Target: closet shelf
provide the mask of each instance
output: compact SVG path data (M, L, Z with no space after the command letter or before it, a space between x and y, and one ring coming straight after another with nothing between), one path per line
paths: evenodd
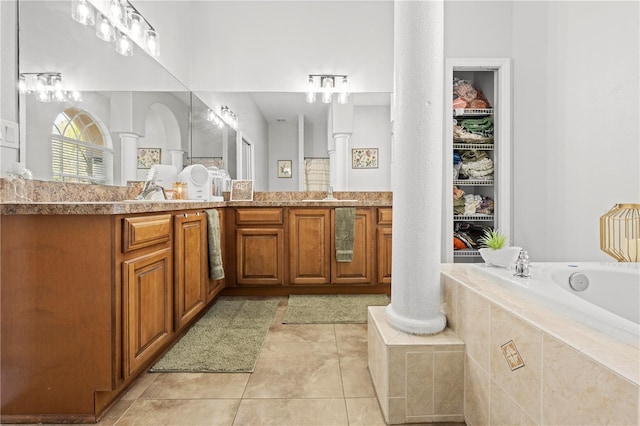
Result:
M453 147L455 151L455 149L464 150L494 150L494 146L493 143L478 144L462 143L453 143Z
M493 221L494 219L494 215L472 214L474 215L454 215L453 218L454 221Z
M474 249L461 249L459 250L454 250L453 255L454 253L454 257L481 257L481 256L478 250Z
M455 179L453 182L454 185L461 186L493 186L495 181L491 180L484 180L462 179Z
M463 109L459 108L457 109L453 109L453 115L457 117L462 116L481 116L492 115L493 113L493 108L477 109L471 109L467 108Z

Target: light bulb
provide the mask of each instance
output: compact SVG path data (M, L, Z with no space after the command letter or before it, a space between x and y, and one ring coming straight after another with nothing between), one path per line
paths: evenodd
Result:
M111 24L106 16L102 15L101 14L96 25L96 35L101 39L108 42L112 42L115 41L115 30Z
M94 25L95 21L94 12L92 8L88 3L87 0L74 0L72 3L72 18L83 25L89 26Z
M27 84L27 80L26 76L22 75L20 75L18 83L18 89L21 94L27 94L28 92Z
M160 49L159 36L156 31L152 29L148 29L145 34L145 44L147 53L152 56L156 57L160 55Z
M116 42L116 51L120 54L124 56L133 56L133 45L131 40L125 33L120 33Z
M315 102L316 98L315 87L314 77L313 76L309 76L308 84L308 88L306 96L306 102L311 103Z
M322 102L325 103L331 103L332 101L332 90L334 87L334 81L333 77L323 77L322 82L323 93L322 96Z
M83 93L77 90L72 90L74 91L70 91L68 95L70 99L76 102L81 102L83 99L82 94Z
M140 42L144 39L144 25L145 27L144 21L141 15L134 11L129 11L129 24L130 34L133 39Z
M37 94L37 99L42 102L46 102L47 103L51 101L51 92L45 89L43 90L39 90Z
M112 20L116 23L120 23L125 25L125 11L123 6L120 0L111 0L109 6L109 13Z

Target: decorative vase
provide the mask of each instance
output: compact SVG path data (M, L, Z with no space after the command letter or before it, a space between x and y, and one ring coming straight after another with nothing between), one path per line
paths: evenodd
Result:
M478 249L485 263L489 265L500 267L508 268L515 263L522 248L513 246L511 247L505 247L500 249L484 248Z

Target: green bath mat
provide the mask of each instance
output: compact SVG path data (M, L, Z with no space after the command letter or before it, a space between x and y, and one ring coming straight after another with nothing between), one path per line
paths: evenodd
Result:
M214 303L209 310L149 371L154 372L252 372L254 368L267 333L275 316L279 299L248 300L229 297L222 297Z
M344 323L367 323L367 306L385 306L390 303L390 299L384 294L376 294L374 295L293 295L289 296L288 303L284 318L283 323L294 324L300 324L323 323L327 324Z

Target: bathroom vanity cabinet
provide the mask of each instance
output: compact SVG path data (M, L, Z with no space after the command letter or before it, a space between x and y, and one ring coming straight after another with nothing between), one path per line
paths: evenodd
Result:
M392 253L392 208L377 208L377 225L376 229L377 251L377 265L378 283L390 285L391 281Z
M2 216L1 257L1 417L3 423L46 422L95 422L136 377L153 363L168 346L184 332L223 287L225 280L211 281L207 277L206 234L206 215L202 210L129 215L39 214Z
M235 280L231 280L223 292L228 295L288 294L297 293L329 293L342 292L363 293L388 292L390 279L383 281L377 277L376 207L357 207L354 228L355 234L353 260L349 262L337 262L335 258L335 207L310 207L288 206L284 207L240 207L227 210L227 214L234 214L235 220L230 223L227 235L235 233Z

